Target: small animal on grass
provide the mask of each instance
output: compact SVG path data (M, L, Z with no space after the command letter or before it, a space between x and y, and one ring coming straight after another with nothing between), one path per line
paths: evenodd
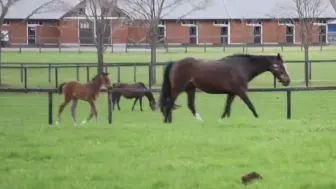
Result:
M250 183L255 180L262 179L264 178L258 173L256 172L252 172L250 173L249 173L245 175L241 178L243 184L245 184L245 185Z
M231 109L231 105L235 97L239 96L248 107L255 117L259 117L254 106L249 98L247 94L248 87L248 83L257 76L267 71L271 72L284 86L288 86L291 80L284 61L279 53L276 55L262 55L236 54L228 56L218 60L212 60L198 59L191 57L184 58L174 62L169 62L165 67L163 80L159 102L161 111L164 118L164 123L172 123L172 112L174 103L181 92L187 92L188 107L195 118L202 121L200 114L196 112L195 103L195 93L197 88L206 93L211 94L227 94L227 98L226 103L222 117L230 116Z
M90 81L84 84L76 81L70 81L66 83L62 83L59 87L59 95L63 93L64 97L64 101L59 107L58 116L58 120L56 121L56 125L60 125L61 121L61 114L66 106L67 106L71 100L72 102L71 112L73 120L75 126L77 126L76 115L76 108L79 100L87 101L90 105L91 109L88 119L82 121L81 124L83 125L92 119L94 115L97 122L97 111L96 107L95 102L99 95L101 87L104 86L108 89L111 89L111 84L107 73L105 72L98 74Z
M122 96L127 99L131 99L135 98L132 108L132 111L134 111L135 106L138 100L139 100L140 110L143 111L142 102L142 100L144 96L148 99L150 108L155 111L156 103L156 102L154 97L152 93L146 86L143 82L138 82L134 83L130 83L132 84L126 83L116 83L112 85L112 94L113 110L116 103L118 107L119 112L120 110L120 102L121 96Z

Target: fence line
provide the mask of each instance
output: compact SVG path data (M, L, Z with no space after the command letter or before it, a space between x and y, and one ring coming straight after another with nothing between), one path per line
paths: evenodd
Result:
M286 48L292 48L294 47L299 48L300 52L304 50L301 44L289 44L285 43L269 44L256 44L252 43L234 44L213 44L209 43L195 44L186 43L174 44L169 44L163 43L158 45L158 49L162 49L162 52L170 52L170 49L184 49L180 52L188 53L192 49L203 49L203 52L207 52L210 48L218 48L225 52L229 49L238 49L240 48L242 52L247 52L251 49L259 48L259 51L264 52L268 48L274 48L276 47L281 49L281 51L285 51ZM19 45L14 45L16 44L3 48L3 51L12 52L16 52L21 53L25 51L32 51L41 53L46 52L56 52L60 53L65 52L79 52L77 53L86 52L95 52L96 50L95 45L85 45L81 44L65 45L60 44L46 45L38 45L40 44L32 45L25 45L27 44ZM107 44L106 47L107 47L106 51L111 53L116 52L135 52L150 50L149 44L145 43L124 43L122 44ZM323 51L324 47L332 46L332 45L321 43L310 44L310 47L318 47L319 51Z
M59 73L61 68L76 68L76 80L79 81L80 75L79 68L86 68L86 80L90 82L90 68L95 68L98 66L97 63L32 63L19 63L13 62L14 63L4 62L1 67L1 69L20 69L20 80L24 88L28 88L28 77L29 69L48 69L48 82L51 83L52 81L52 70L54 70L55 89L59 84ZM117 81L121 83L121 68L124 67L129 67L127 68L133 67L133 82L137 82L137 67L148 67L148 71L150 64L148 63L107 63L103 65L105 70L107 73L109 68L117 68ZM316 63L320 64L329 63L336 63L336 60L311 60L310 63ZM294 63L292 64L304 63L304 61L298 60L290 60L286 63ZM162 62L157 62L154 66L164 66L168 63ZM277 84L275 76L273 79L273 87L276 88ZM149 86L150 88L153 86ZM311 80L311 73L310 78Z
M313 87L283 88L278 88L274 89L270 88L253 88L248 90L248 92L286 92L286 105L287 119L291 119L292 117L292 102L291 98L292 92L303 91L321 91L336 90L336 86L326 86L324 87ZM0 93L6 92L27 93L34 93L38 92L43 93L47 93L48 95L48 124L51 125L53 124L53 94L59 92L55 89L48 89L30 88L22 89L24 88L8 89L0 88ZM108 102L108 123L112 125L113 119L113 112L112 105L113 107L112 96L112 92L117 90L114 90L116 89L111 90L102 89L101 92L108 92L107 98ZM159 92L162 90L158 89L148 89L149 91L154 92ZM122 89L117 89L119 91ZM199 92L201 91L196 91Z

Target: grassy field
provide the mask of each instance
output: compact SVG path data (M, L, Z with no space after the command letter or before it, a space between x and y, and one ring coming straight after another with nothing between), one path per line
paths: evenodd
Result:
M251 171L257 171L265 177L262 181L250 184L249 188L265 189L270 188L291 189L295 188L322 189L332 189L336 187L336 183L333 177L336 173L335 122L334 114L336 107L332 105L336 96L334 92L298 92L293 94L293 120L285 120L285 93L251 93L250 95L260 115L260 119L255 119L240 99L233 103L232 118L225 120L219 120L225 102L223 95L215 95L197 94L197 108L205 122L198 122L191 115L185 104L185 94L181 95L178 102L184 106L174 112L174 123L170 125L163 125L161 113L149 111L148 102L144 103L145 111L130 112L132 101L121 101L121 112L115 111L113 125L107 125L107 109L106 96L102 95L98 101L99 121L75 128L72 123L68 106L63 115L63 123L61 128L47 126L47 95L36 94L20 95L15 94L7 95L1 94L0 142L2 146L0 150L0 188L13 189L59 188L102 189L136 189L141 188L162 189L189 189L245 188L240 182L241 176ZM86 119L89 111L88 105L81 102L78 109L78 120ZM55 96L54 112L61 100L60 96Z
M284 189L336 189L336 182L333 176L336 172L335 124L335 105L336 93L332 91L314 91L310 92L292 92L292 120L286 120L286 93L248 93L261 118L255 119L241 99L236 99L233 104L231 118L223 120L219 119L224 107L225 95L196 94L196 108L205 122L196 121L188 109L186 103L186 95L182 94L176 103L183 106L174 112L174 122L170 125L162 124L163 118L160 112L154 112L149 109L147 100L144 100L144 112L140 112L137 104L135 112L130 111L133 101L121 99L121 111L113 111L113 125L107 124L107 98L105 94L101 95L97 102L99 117L98 122L92 121L84 126L74 127L70 115L70 105L66 108L62 118L62 127L48 126L47 94L32 94L0 93L0 176L0 189L34 189L41 188L56 189L60 188L73 189L207 189L229 188L234 189L246 188L240 181L241 176L253 170L263 175L264 179L251 184L249 188L267 189L271 188ZM41 53L5 53L3 59L7 62L39 61L44 62L72 62L86 60L90 62L94 61L94 53ZM106 55L108 62L146 61L146 54L136 53L116 53ZM334 77L332 64L313 65L313 78L332 80L327 84L333 85ZM29 76L32 86L40 87L55 86L47 82L47 75L40 70ZM15 87L21 85L18 73L3 70L4 82ZM80 101L77 112L78 121L86 119L89 112L89 105ZM303 65L289 65L291 76L295 79L303 79ZM272 84L272 76L265 74L253 83L253 87L261 87ZM313 51L310 55L315 59L333 59L333 51ZM185 53L159 53L159 60L163 61L185 57ZM199 53L195 52L192 56L216 59L227 54L217 52ZM61 71L60 81L75 79L74 70ZM62 96L54 95L53 117L55 122L58 106L62 101ZM298 52L283 52L287 60L301 59L302 54ZM124 79L133 78L132 72L125 71ZM147 73L143 71L142 76L144 80ZM86 79L83 72L81 79Z
M75 52L45 52L41 53L35 52L25 52L21 53L13 52L5 52L2 57L4 62L21 62L66 63L70 62L83 63L92 63L96 61L96 54L92 52L79 53ZM189 49L189 53L184 53L182 49L167 53L161 52L157 54L158 62L162 62L181 59L187 56L210 59L218 59L233 53L242 53L242 48L228 49L224 52L219 48L209 48L205 54L202 48L197 49ZM330 63L316 63L312 65L312 85L335 85L334 76L334 71L336 68L336 64ZM55 88L54 70L52 70L51 75L52 82L48 82L48 69L36 69L28 68L28 87ZM126 62L130 63L149 62L150 56L149 52L131 52L127 53L106 53L104 61L113 63ZM299 48L292 48L286 47L283 53L280 48L268 48L262 53L260 48L250 48L248 52L254 54L274 54L280 52L285 60L303 60L303 54ZM3 69L3 83L15 87L24 87L20 79L20 69ZM288 64L288 68L291 73L293 82L292 86L303 86L304 72L304 64ZM322 52L316 47L311 49L310 60L333 60L336 48L332 47L323 47L325 48ZM267 72L259 77L251 83L251 87L272 87L272 76ZM63 68L59 70L59 83L76 79L76 68ZM133 71L133 67L121 67L120 82L133 82L134 75ZM137 67L137 71L136 75L137 81L148 83L148 67ZM113 67L108 70L111 74L112 81L118 82L117 72L117 68ZM162 66L157 66L157 81L160 85L162 78ZM86 82L86 68L80 68L80 81ZM93 77L97 68L90 68L90 77Z

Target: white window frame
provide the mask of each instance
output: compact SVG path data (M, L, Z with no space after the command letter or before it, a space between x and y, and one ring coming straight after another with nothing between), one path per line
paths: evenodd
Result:
M294 21L280 20L278 21L278 25L283 26L294 26L296 25L292 22Z
M228 20L215 20L214 22L213 20L213 25L216 26L222 27L226 26L230 26L228 25L230 24Z
M10 25L10 21L8 20L4 20L2 25L4 26L9 25Z
M253 20L248 20L246 23L247 26L262 26L262 25L261 21Z
M38 26L43 25L43 21L37 20L30 20L29 22L28 20L28 25L32 26L36 25L34 26Z
M196 26L197 28L197 24L198 24L196 20L182 20L181 23L182 26Z
M318 20L314 22L313 25L318 26L326 26L327 24L327 20Z

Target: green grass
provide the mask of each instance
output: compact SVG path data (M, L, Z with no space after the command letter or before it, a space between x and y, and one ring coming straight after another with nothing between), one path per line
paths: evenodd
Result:
M13 52L5 52L2 57L4 62L33 62L37 63L41 62L46 63L67 63L71 62L82 63L92 63L96 61L96 54L93 52L85 52L81 53L75 52L64 52L60 53L56 52L25 52L21 53ZM242 53L242 48L231 48L223 52L221 48L209 48L204 53L202 48L191 48L188 53L184 53L182 49L171 49L169 53L159 52L157 56L157 61L162 62L181 59L187 56L209 59L218 59L233 53ZM330 63L323 63L319 64L315 63L312 70L312 85L334 85L334 71L336 68L336 64ZM51 69L51 82L48 81L48 69L38 69L28 68L28 87L33 88L39 87L42 88L55 88L55 71ZM105 55L105 62L113 62L117 63L122 62L136 63L143 62L149 62L150 58L150 52L111 53L107 52ZM278 48L266 48L263 53L260 48L249 48L249 53L256 54L274 54L280 52L285 60L303 60L303 52L298 48L285 47L283 52ZM3 83L18 88L24 86L20 78L20 69L3 69ZM318 47L312 47L310 54L310 60L333 60L336 47L322 47L324 48L321 52ZM304 74L304 64L288 64L288 69L292 74L293 86L303 86ZM271 74L267 73L259 77L251 83L251 87L273 87ZM76 79L76 68L61 68L59 71L59 83ZM120 82L134 82L134 67L122 67L120 74ZM141 81L148 84L148 67L137 67L136 76L136 81ZM111 74L111 79L114 83L118 81L117 67L113 67L108 70ZM157 86L162 82L162 66L157 66ZM79 73L81 82L86 82L86 68L81 68ZM96 72L96 68L90 68L90 79Z
M241 100L237 98L233 104L231 118L223 120L219 119L224 107L225 95L196 94L196 108L205 122L196 121L186 106L186 95L182 94L176 103L183 106L173 113L173 125L162 124L163 118L160 112L154 112L149 109L147 100L144 100L144 112L139 112L139 105L133 113L131 109L133 101L121 99L121 111L113 111L113 125L107 124L107 96L103 93L98 99L97 104L99 116L98 122L92 121L83 126L74 127L70 115L70 105L65 110L62 117L62 127L48 126L47 95L38 93L25 94L11 93L0 93L0 189L36 189L41 188L56 189L60 188L75 189L210 189L224 188L237 189L247 188L239 182L242 175L255 170L263 175L264 179L251 184L249 188L267 189L271 188L284 189L336 189L336 182L333 176L336 172L335 105L336 93L332 91L315 91L311 92L292 92L292 120L286 120L286 93L248 93L261 118L256 119ZM19 53L4 53L4 61L21 62L28 61L35 62L72 62L85 60L89 62L94 61L95 53ZM313 82L314 85L334 85L334 64L313 64L313 79L322 80L332 80L328 82ZM48 83L46 70L29 71L29 87L55 87L53 83ZM106 53L106 59L115 62L145 61L147 55L139 53ZM12 71L3 69L4 83L16 87L22 86L18 71ZM252 87L271 87L272 77L268 74L264 74L251 83ZM289 68L293 80L303 80L303 65L292 63ZM89 105L81 100L77 110L78 121L86 119L89 112ZM333 59L334 51L312 51L311 59ZM75 79L75 69L60 70L59 82ZM158 58L163 61L186 56L192 53L159 53ZM228 54L219 52L195 53L191 56L215 59ZM62 101L62 96L54 95L53 117L55 122L58 106ZM300 59L302 52L283 52L289 60ZM131 70L125 70L122 74L122 81L132 81L133 75ZM147 73L145 69L139 71L139 81L146 81ZM85 81L85 69L81 73L81 81ZM111 71L111 80L116 81L115 72ZM158 70L158 82L160 82L162 70ZM294 82L292 86L299 86L301 82Z
M260 115L257 120L239 98L233 103L231 119L219 120L225 100L224 95L212 95L197 93L196 107L205 122L196 121L185 105L186 94L181 95L177 103L184 106L174 112L174 122L171 126L163 124L161 113L149 111L148 102L144 102L144 112L140 112L138 106L135 112L130 112L132 101L121 100L121 112L114 111L114 124L108 126L106 115L107 109L106 96L102 95L98 101L99 120L90 122L86 125L75 128L72 123L68 106L63 115L62 128L47 126L47 95L35 94L21 95L17 94L1 94L0 142L2 147L0 151L0 188L13 189L59 188L102 189L127 189L150 188L157 189L214 188L246 188L239 182L242 175L255 170L264 176L263 180L252 184L248 187L261 189L272 188L291 189L295 188L322 189L332 189L336 187L336 183L333 177L336 173L335 132L335 123L334 114L336 107L332 105L336 96L335 92L295 92L293 96L293 120L285 120L285 93L249 93ZM89 111L87 103L81 102L78 109L78 119L83 121L87 116ZM56 94L54 112L62 98Z

